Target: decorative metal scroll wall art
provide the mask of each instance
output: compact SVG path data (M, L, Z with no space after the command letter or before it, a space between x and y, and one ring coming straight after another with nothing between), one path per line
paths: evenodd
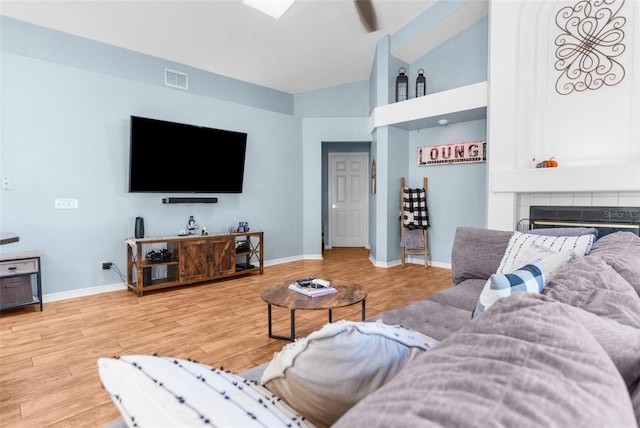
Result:
M417 153L417 166L444 165L450 164L469 163L486 162L486 141L475 141L471 142L467 142L433 146L419 147Z
M619 14L625 0L584 0L576 3L574 7L568 6L559 10L556 16L556 23L562 33L555 38L556 50L556 56L555 69L562 72L556 82L556 91L562 95L567 95L575 91L595 90L600 88L604 85L612 86L621 82L625 75L625 69L616 59L625 51L623 27L627 19Z

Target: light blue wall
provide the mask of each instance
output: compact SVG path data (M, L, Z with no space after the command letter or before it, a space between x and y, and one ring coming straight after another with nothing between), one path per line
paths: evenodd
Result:
M302 185L299 178L302 174L301 123L299 118L153 85L149 85L30 58L9 54L2 54L2 177L8 177L11 189L2 191L2 230L20 234L20 242L2 248L3 252L38 250L43 252L43 285L45 294L117 282L114 271L101 272L98 268L100 260L114 261L124 272L126 264L124 239L133 235L134 217L143 216L147 236L175 235L183 227L191 214L212 232L221 232L240 221L248 221L251 227L265 232L265 253L268 260L297 256L302 253ZM244 192L240 195L218 195L218 204L162 205L161 197L178 195L127 193L129 136L129 118L131 114L240 131L248 133ZM78 198L78 210L54 210L54 198ZM173 171L158 170L158 180L170 180ZM187 162L198 153L190 153L185 145L184 157L175 162ZM212 160L211 168L224 168L224 160Z
M439 92L488 80L488 19L485 18L463 31L447 42L435 48L428 53L411 64L410 69L410 94L415 97L415 79L418 75L418 69L424 69L427 82L427 94Z
M303 224L304 258L321 258L322 238L322 206L326 202L322 194L322 185L323 177L322 168L323 144L336 143L344 144L367 141L371 138L368 129L369 117L346 117L342 118L303 118L302 133L303 156L301 180L303 187Z
M236 103L287 114L293 114L293 96L289 94L201 70L155 57L78 37L65 33L48 29L6 17L0 15L0 41L3 52L13 53L86 70L148 84L157 85L164 85L164 69L169 68L189 74L189 92Z
M451 249L456 228L460 226L486 227L487 220L486 215L486 163L476 163L430 166L417 166L417 152L420 147L482 140L486 140L486 119L457 124L454 124L411 132L407 162L410 187L422 187L423 177L428 177L428 203L430 219L429 240L431 260L443 263L450 263Z
M422 186L422 176L434 174L434 180L429 180L429 208L433 225L430 229L430 259L437 264L446 265L450 263L450 251L457 226L469 224L486 226L486 164L442 166L435 173L434 167L417 167L416 152L418 146L434 145L486 139L486 120L462 123L445 127L408 131L394 126L378 128L374 132L372 151L378 156L379 174L384 174L385 181L374 201L377 206L373 211L377 214L375 227L371 227L377 234L372 243L372 256L375 260L391 264L400 259L400 177L405 176L412 187ZM379 81L370 83L370 87L378 90L377 99L388 99L390 104L395 102L395 82L399 67L405 67L409 76L409 97L415 97L415 79L420 68L425 70L429 94L488 80L488 19L483 19L408 65L392 54L419 37L422 33L465 4L468 0L439 1L399 31L388 38L379 40L376 52L376 61L372 68ZM450 185L459 185L464 183L465 195L461 196L450 190Z
M9 180L9 189L0 191L0 229L20 234L20 242L0 247L0 253L40 250L43 254L43 292L47 294L117 283L121 279L112 271L100 271L100 260L113 261L124 273L126 265L125 238L132 236L135 216L143 216L147 236L173 235L183 227L191 214L212 232L221 232L246 220L254 230L264 230L266 264L303 258L320 258L324 198L323 147L345 150L370 142L371 156L378 164L377 194L370 196L370 242L373 260L388 264L399 258L399 176L421 176L415 167L414 150L432 130L410 132L396 128L384 128L370 134L369 114L374 105L394 96L393 83L399 62L389 54L392 37L386 36L379 42L370 82L359 82L302 94L288 94L0 16L1 46L1 79L0 176ZM183 195L127 193L130 115L141 116L246 132L248 139L244 194L238 195L220 194L218 204L162 205L162 197ZM189 91L173 89L163 85L164 67L189 73ZM447 262L451 243L435 235L432 245L434 260ZM475 130L484 125L461 124L463 131L448 138L440 135L428 141L435 143L460 138L476 138ZM483 208L473 199L464 208L466 216L459 221L480 221ZM78 198L78 210L54 210L54 198ZM483 174L464 164L459 183L475 182ZM419 61L446 62L452 60L436 50ZM467 42L451 42L464 56ZM171 171L158 171L158 179L170 179ZM184 162L197 155L185 149ZM477 196L482 202L484 189L477 187ZM214 160L211 167L223 167Z
M368 98L369 85L369 81L362 81L338 86L294 95L294 115L301 117L348 117L369 116L369 96Z
M253 229L265 231L265 257L267 262L300 257L303 251L302 230L303 225L301 119L292 115L293 96L231 79L220 87L234 88L219 98L208 95L212 83L224 78L202 72L190 72L189 92L165 87L162 80L164 69L175 64L46 29L2 18L2 69L1 82L2 124L0 132L0 176L8 178L10 190L1 190L0 207L1 230L20 234L20 242L0 247L2 253L38 250L42 252L43 292L47 294L116 283L120 280L114 271L101 271L98 264L103 260L111 261L126 273L125 239L134 235L134 217L143 216L147 236L175 235L185 224L190 215L212 232L222 232L242 221L247 221ZM239 131L248 133L244 191L242 195L220 194L218 204L168 205L160 203L163 197L184 195L128 193L129 117L135 115ZM78 198L78 210L54 210L54 198ZM170 180L173 171L157 171L158 180ZM239 103L224 100L230 91L238 95ZM211 168L224 168L224 160L212 160ZM182 163L197 155L185 149Z
M389 138L388 163L389 167L388 176L388 187L387 216L386 229L388 234L387 251L387 261L400 260L400 189L401 177L408 177L408 171L407 154L409 151L410 136L408 132L399 128L389 127Z
M461 7L473 0L444 0L442 1L437 1L431 6L405 26L392 35L390 47L392 53L397 51L421 36L425 32L440 24L441 21L457 11Z

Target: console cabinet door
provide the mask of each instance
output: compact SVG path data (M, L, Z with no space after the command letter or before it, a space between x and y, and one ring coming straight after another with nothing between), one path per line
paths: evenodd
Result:
M193 282L206 280L210 276L209 263L209 242L205 239L191 240L180 242L180 253L179 257L180 271L180 282Z
M235 238L228 236L210 238L210 259L211 277L217 277L224 276L235 272Z

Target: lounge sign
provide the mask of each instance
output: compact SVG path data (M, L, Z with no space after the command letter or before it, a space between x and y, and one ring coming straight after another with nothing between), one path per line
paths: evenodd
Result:
M476 141L472 142L457 143L435 146L418 147L417 160L418 166L441 165L448 164L469 163L486 162L486 141Z

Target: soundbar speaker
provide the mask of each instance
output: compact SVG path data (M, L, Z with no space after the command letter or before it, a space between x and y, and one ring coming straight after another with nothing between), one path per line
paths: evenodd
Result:
M218 199L217 197L168 197L161 200L165 204L190 203L217 203Z
M136 239L140 238L144 238L144 221L142 217L136 217L135 224L135 237Z

